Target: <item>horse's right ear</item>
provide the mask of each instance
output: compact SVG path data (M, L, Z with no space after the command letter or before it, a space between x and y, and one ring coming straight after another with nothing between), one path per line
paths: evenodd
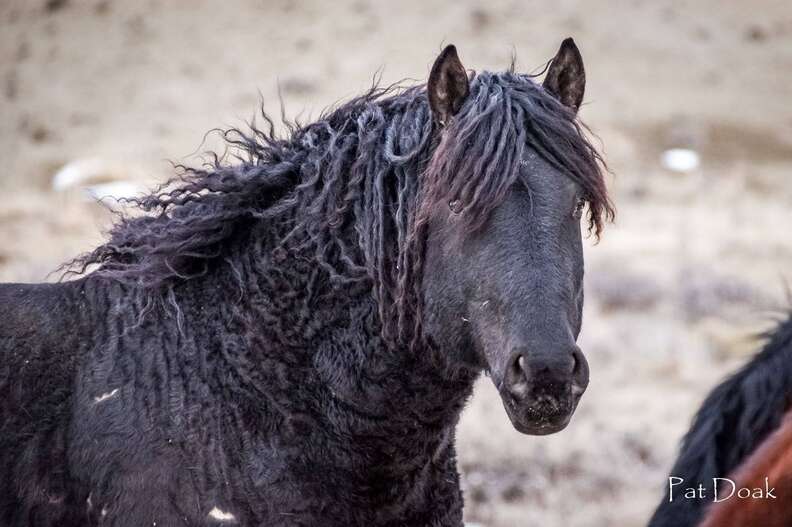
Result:
M447 124L452 116L458 112L469 93L469 82L467 73L458 56L454 45L448 45L436 59L431 71L427 85L427 90L430 107L435 118L441 125Z

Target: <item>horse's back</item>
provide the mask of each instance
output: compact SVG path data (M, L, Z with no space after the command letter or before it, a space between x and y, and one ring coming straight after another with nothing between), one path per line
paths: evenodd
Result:
M65 283L61 284L0 284L0 416L14 411L25 412L31 409L9 407L9 398L19 397L27 393L45 392L60 388L61 383L67 380L57 376L72 368L79 351L79 312L86 307L80 300L80 284Z
M74 298L79 295L79 284L71 282L53 284L49 283L36 284L0 283L0 343L0 351L7 352L14 351L12 345L33 336L37 338L56 337L55 332L63 327L67 321L60 318L72 312Z
M0 284L0 473L0 525L58 525L67 520L61 506L67 501L68 475L65 464L67 439L75 372L80 346L80 311L86 307L80 301L82 283L69 282L61 284Z

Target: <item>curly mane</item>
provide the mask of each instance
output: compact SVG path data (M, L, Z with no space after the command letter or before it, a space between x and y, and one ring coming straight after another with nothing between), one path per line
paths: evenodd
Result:
M469 98L441 134L432 119L424 87L374 89L305 125L286 123L287 137L280 137L266 113L264 130L252 124L248 130L230 129L223 134L235 153L233 164L217 156L201 168L180 167L180 176L162 189L132 202L144 215L122 215L109 232L109 241L74 261L78 273L97 265L96 273L157 294L170 293L180 283L205 275L212 269L226 264L236 274L234 247L245 242L269 266L282 265L297 254L308 257L326 271L331 281L339 284L366 283L376 300L386 343L414 338L420 325L420 286L428 210L439 203L458 202L458 212L477 226L503 198L509 186L520 177L520 162L526 149L534 151L581 186L587 199L589 230L598 236L605 221L614 217L604 182L605 165L572 113L525 74L480 72L471 82Z

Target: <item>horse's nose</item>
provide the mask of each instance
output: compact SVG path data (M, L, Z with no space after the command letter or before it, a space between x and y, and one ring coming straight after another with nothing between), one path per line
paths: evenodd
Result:
M541 400L546 398L557 399L564 397L571 391L573 395L578 396L582 394L588 383L588 364L580 349L574 344L568 348L550 353L532 354L525 348L515 348L512 352L507 372L504 380L506 389L517 399L526 399Z

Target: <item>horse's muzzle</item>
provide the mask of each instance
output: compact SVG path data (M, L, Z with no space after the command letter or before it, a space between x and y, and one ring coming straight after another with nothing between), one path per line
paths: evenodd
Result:
M534 435L546 435L560 431L567 426L589 381L589 371L587 361L576 345L569 352L556 354L545 360L540 357L533 357L523 349L514 350L499 390L505 408L515 428L522 433Z

